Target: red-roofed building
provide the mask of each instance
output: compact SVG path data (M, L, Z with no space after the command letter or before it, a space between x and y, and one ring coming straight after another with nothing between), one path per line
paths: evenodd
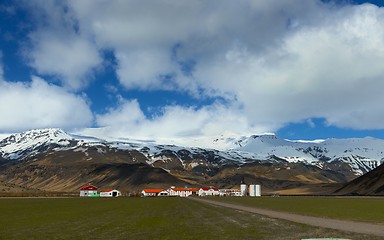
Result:
M153 196L157 196L164 190L162 189L146 189L142 190L141 195L144 197Z
M180 188L172 187L168 189L169 195L170 196L174 196L187 197L198 191L198 188Z
M113 189L115 190L102 190L100 193L100 197L116 197L121 196L121 192L117 190Z
M148 196L172 196L187 197L192 195L193 194L197 195L199 188L186 188L188 187L182 188L178 188L173 186L167 189L145 189L141 192L141 196L145 197Z
M214 187L204 187L206 188L201 188L199 189L197 194L199 195L197 196L218 196L219 194L219 189Z
M80 197L91 197L98 196L98 191L97 193L98 188L94 186L89 184L89 185L84 186L80 188Z

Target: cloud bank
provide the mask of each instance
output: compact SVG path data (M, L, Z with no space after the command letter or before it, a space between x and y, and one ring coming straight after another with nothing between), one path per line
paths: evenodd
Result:
M218 136L227 130L227 131L246 132L248 125L247 119L236 108L228 109L228 106L224 106L220 104L215 104L197 109L195 107L167 106L163 108L161 113L149 119L145 116L137 100L126 101L122 99L119 107L111 109L106 113L101 115L96 115L96 121L99 126L105 127L111 136L125 137L129 136L139 138L142 136L169 138L175 137L179 138L188 137L211 136Z
M47 84L44 80L37 77L33 77L31 83L18 83L0 82L0 111L2 116L0 119L0 131L7 132L28 130L32 128L59 127L66 129L74 129L80 127L85 127L92 123L92 115L87 102L83 97L70 93L59 87Z
M329 125L345 128L360 129L384 129L384 104L384 95L380 93L384 86L384 69L381 64L384 58L384 9L371 4L355 5L338 5L331 1L326 3L318 0L225 1L153 1L105 1L101 0L63 1L51 1L37 1L39 7L28 5L30 10L35 12L36 29L29 36L28 60L30 65L41 75L53 75L59 78L65 87L79 93L88 86L106 60L101 53L109 50L115 59L114 70L119 82L121 91L140 90L147 91L164 90L180 92L198 98L221 98L226 102L199 106L172 105L163 107L161 112L154 116L146 116L140 107L140 99L120 99L118 105L94 115L95 125L118 135L153 136L187 136L212 135L227 131L238 132L275 131L287 124L313 118L324 118ZM78 126L90 125L91 119L89 107L83 98L71 92L71 100L80 104L86 114L79 117ZM45 88L55 88L53 92L69 97L51 85L33 82L30 86L20 86L8 87L10 91Z

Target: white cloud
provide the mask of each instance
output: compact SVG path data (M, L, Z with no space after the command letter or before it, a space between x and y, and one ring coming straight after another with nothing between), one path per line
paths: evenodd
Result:
M120 99L120 105L115 108L109 110L104 114L96 115L96 122L100 129L89 129L81 133L95 135L102 137L110 137L148 139L160 140L160 142L175 141L172 143L185 144L193 142L193 144L201 146L205 144L194 141L200 137L209 137L214 138L226 132L226 134L244 134L249 132L247 119L241 113L237 108L223 105L218 103L200 108L176 106L165 106L160 114L151 118L145 117L137 100L126 100ZM256 129L259 131L265 131L265 129Z
M108 109L107 113L103 114L96 115L96 122L99 127L105 127L109 126L116 127L125 126L129 126L129 127L138 125L142 122L146 120L144 115L140 108L139 104L136 100L128 101L120 98L120 105L116 108L112 108Z
M31 67L35 68L39 74L52 76L56 76L65 86L75 90L80 89L88 85L95 71L101 66L102 58L97 47L92 40L92 36L86 35L78 28L76 20L72 13L71 9L66 6L64 1L45 1L37 0L32 2L27 0L23 2L33 14L36 26L34 31L29 34L29 45L24 51Z
M175 67L170 61L170 55L169 51L152 49L140 50L136 49L128 52L117 52L116 54L119 64L116 71L122 85L128 89L133 89L137 88L142 89L173 89L173 83L168 83L164 80L160 80L167 74L173 72Z
M379 90L384 87L383 77L384 73L381 63L384 58L384 44L382 40L384 36L384 10L371 5L365 5L322 11L325 20L301 27L281 38L279 43L261 54L245 43L239 43L228 47L227 51L214 61L205 62L197 68L195 75L196 79L210 79L200 83L206 88L216 89L217 95L230 90L244 106L248 119L256 125L265 124L270 124L272 132L287 123L314 117L323 117L327 119L328 123L336 126L360 129L367 129L384 128L384 124L379 122L384 116L384 109L381 103L384 99Z
M41 74L52 75L56 76L68 87L76 90L85 87L92 78L92 72L100 65L102 61L96 48L88 41L76 36L68 36L62 37L52 36L48 33L37 33L32 36L33 45L33 49L28 55L31 66L35 68Z
M57 127L65 129L71 129L81 127L87 127L91 125L93 117L87 102L85 98L68 92L62 88L57 86L48 84L43 80L37 77L32 77L32 83L20 83L0 82L0 110L1 114L0 123L0 131L5 132L28 130L34 128Z
M60 75L71 86L75 88L85 84L78 80L101 63L98 51L107 49L112 51L117 60L116 73L121 84L127 89L168 89L193 93L199 92L208 97L224 97L229 103L229 107L216 104L200 108L173 106L164 107L164 113L152 119L145 119L137 101L126 101L118 108L109 110L107 114L97 116L99 125L117 127L114 121L119 122L125 133L130 133L130 129L139 135L152 134L180 136L198 134L212 134L232 128L236 131L254 129L274 131L290 122L297 122L314 117L325 118L330 125L360 129L383 129L384 108L382 104L384 96L380 91L384 86L384 71L381 64L384 59L384 9L368 4L352 6L324 3L318 0L224 1L142 1L136 0L124 1L83 0L79 1L68 1L69 7L67 13L54 11L48 15L53 21L48 28L31 35L34 43L32 64L39 72ZM183 62L196 62L190 74L183 74ZM67 42L58 37L62 32L70 32ZM48 4L47 9L58 9ZM79 29L73 32L74 24ZM57 58L61 61L48 62Z

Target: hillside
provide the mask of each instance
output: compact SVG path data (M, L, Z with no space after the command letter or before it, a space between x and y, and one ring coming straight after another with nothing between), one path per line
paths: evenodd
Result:
M159 144L155 141L137 141L117 139L104 140L92 137L69 134L59 129L38 129L11 135L0 142L0 182L18 188L35 189L45 191L76 191L81 186L89 182L104 188L117 188L135 191L144 187L167 186L172 185L187 186L214 185L220 187L237 187L242 180L252 183L261 183L264 187L264 191L272 193L328 193L342 183L348 182L380 165L383 159L384 141L372 138L356 139L335 139L308 142L283 140L273 135L257 135L227 139L214 139L215 144L220 145L220 141L225 141L225 146L232 146L225 150Z
M377 168L367 173L360 177L355 179L336 191L337 194L356 195L384 195L384 165L382 165Z

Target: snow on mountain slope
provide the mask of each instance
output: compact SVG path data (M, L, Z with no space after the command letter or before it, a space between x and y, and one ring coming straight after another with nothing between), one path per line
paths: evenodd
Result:
M281 139L273 134L254 135L249 137L241 136L225 136L205 141L218 146L223 150L216 150L212 148L183 147L174 145L158 144L156 140L150 141L134 140L129 138L119 139L108 138L104 140L97 137L69 134L60 129L37 129L17 134L14 134L0 141L0 159L9 160L20 160L43 152L73 150L80 151L86 154L87 150L92 147L97 149L97 151L104 152L108 149L126 150L130 151L135 150L145 155L147 164L152 165L157 161L162 161L166 163L170 161L177 161L185 168L190 167L194 168L202 164L208 164L216 166L235 161L241 164L247 161L262 160L272 162L276 161L299 162L309 165L313 165L326 169L330 168L330 164L336 165L347 164L356 175L361 175L380 165L384 159L384 140L367 137L360 139L331 139L319 141L294 141Z
M0 133L0 141L1 141L6 138L10 136L11 135L13 135L11 133L5 134L7 133Z
M332 162L339 161L348 163L352 168L356 175L360 175L380 165L384 160L384 141L382 140L369 137L358 139L359 138L343 139L331 139L319 141L293 141L280 139L274 135L254 135L247 139L239 142L239 147L235 150L256 154L253 156L263 159L271 157L272 155L290 162L303 162L321 167L324 162Z
M60 129L37 129L29 131L11 135L0 141L0 152L3 158L13 159L17 159L26 155L31 156L45 150L44 146L46 147L52 144L59 146L67 146L70 144L70 140L75 140L68 134Z

